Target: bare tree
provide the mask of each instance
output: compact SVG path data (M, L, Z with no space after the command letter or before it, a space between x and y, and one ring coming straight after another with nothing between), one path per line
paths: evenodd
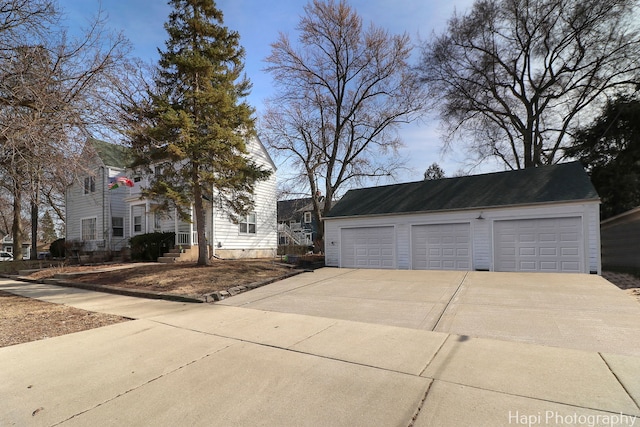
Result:
M466 141L479 158L496 157L512 170L560 162L581 118L613 92L638 84L640 67L640 44L637 0L477 0L468 13L451 17L445 32L424 43L420 71L429 89L429 98L437 110L446 130L447 144L459 139Z
M273 74L278 93L270 102L263 120L263 133L268 144L281 155L289 158L300 179L314 196L324 190L324 198L314 197L314 212L319 224L323 215L331 209L333 198L349 183L382 176L391 176L398 167L397 150L401 144L397 134L398 125L417 119L422 109L424 97L419 84L407 63L412 50L408 35L391 35L386 31L372 24L364 30L362 19L346 2L314 0L304 7L305 14L298 25L299 45L294 47L287 35L281 34L276 42L272 44L272 54L265 60L269 63L267 70ZM320 226L319 239L324 235Z
M92 126L100 126L100 121L94 112L99 111L100 98L106 83L105 75L115 72L126 52L126 41L120 36L109 37L103 30L99 16L81 38L73 39L59 26L60 12L48 1L23 2L18 0L4 3L13 7L6 12L0 2L0 38L7 43L0 52L0 141L2 148L0 155L0 169L13 197L14 221L12 229L15 244L16 258L20 258L23 231L19 220L24 198L30 203L32 246L36 245L38 219L42 196L49 202L59 201L75 170L82 166L75 160ZM53 206L62 220L62 206ZM31 257L38 255L34 246Z

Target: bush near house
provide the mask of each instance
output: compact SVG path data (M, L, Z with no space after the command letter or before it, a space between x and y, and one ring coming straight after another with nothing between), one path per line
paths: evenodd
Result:
M135 236L130 239L131 249L131 256L133 260L154 261L175 246L175 232L155 232Z
M54 241L50 244L50 248L49 251L52 257L57 258L62 258L66 257L67 250L66 245L66 240L65 238L61 238Z

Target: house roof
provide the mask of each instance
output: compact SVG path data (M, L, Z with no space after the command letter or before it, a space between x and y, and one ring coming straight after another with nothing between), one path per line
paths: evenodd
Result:
M90 139L89 142L91 146L96 152L106 166L121 168L123 169L128 167L131 163L131 156L129 148L124 146L106 142L95 139Z
M282 200L277 202L277 220L281 222L284 221L295 220L297 212L306 211L310 211L313 209L312 204L312 197L305 198L284 200Z
M459 210L479 208L550 203L573 201L600 200L598 195L582 165L578 161L561 164L520 170L406 183L351 190L333 207L326 218L356 216Z

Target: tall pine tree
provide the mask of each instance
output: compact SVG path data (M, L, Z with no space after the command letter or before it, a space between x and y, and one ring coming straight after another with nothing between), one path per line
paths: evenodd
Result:
M192 203L199 244L198 265L208 264L207 249L205 243L205 209L203 199L214 200L236 220L250 211L255 182L268 178L270 172L261 168L248 158L245 141L255 133L253 110L245 101L252 85L243 73L244 50L239 44L239 34L223 26L223 15L212 0L171 0L172 11L165 26L169 36L165 50L160 52L159 70L154 89L148 98L151 102L135 111L144 125L132 134L132 142L138 165L160 166L161 174L155 174L146 195L163 202L165 209L173 205L185 219Z

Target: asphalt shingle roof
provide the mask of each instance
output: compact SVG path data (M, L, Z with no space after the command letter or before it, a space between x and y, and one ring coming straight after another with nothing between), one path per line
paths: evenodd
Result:
M444 211L494 207L537 204L571 201L598 200L598 195L582 165L578 161L561 164L520 170L406 183L351 190L332 208L326 218L404 213Z
M90 143L106 166L121 168L126 168L130 166L132 160L130 151L127 147L106 142L94 139L90 139Z
M311 197L307 198L297 199L292 199L282 200L277 202L277 216L279 222L292 220L296 219L296 215L300 210L305 209L312 210L312 198Z

